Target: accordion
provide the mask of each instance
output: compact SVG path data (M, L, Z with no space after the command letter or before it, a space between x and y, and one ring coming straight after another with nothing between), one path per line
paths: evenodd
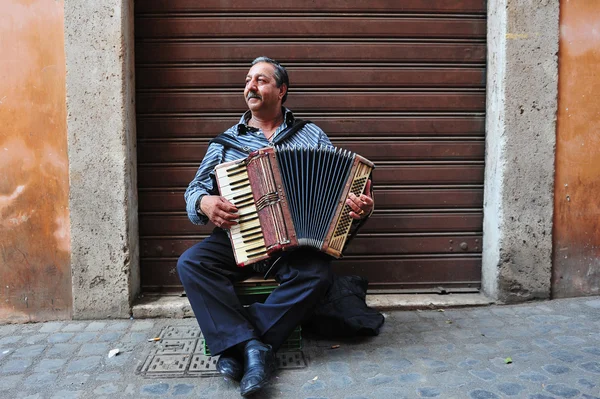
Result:
M352 222L346 200L350 192L358 196L362 193L374 167L372 162L350 151L332 147L307 147L286 145L260 149L252 153L246 158L220 164L214 169L220 194L238 208L239 217L238 224L230 228L229 234L237 264L241 267L264 260L279 252L293 249L300 246L312 247L337 258L341 257Z

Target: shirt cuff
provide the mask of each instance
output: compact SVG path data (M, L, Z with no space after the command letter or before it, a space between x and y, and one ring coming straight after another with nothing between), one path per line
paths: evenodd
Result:
M204 215L198 213L196 205L200 197L206 195L206 193L200 192L193 194L189 196L186 206L188 215L188 217L192 223L199 225L205 225L208 221L208 217Z

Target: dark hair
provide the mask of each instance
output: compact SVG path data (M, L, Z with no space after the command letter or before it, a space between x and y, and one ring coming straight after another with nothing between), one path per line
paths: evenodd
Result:
M287 89L282 99L282 105L286 101L289 88L289 80L287 70L280 64L276 61L268 57L264 56L260 56L253 60L251 66L253 66L258 63L264 62L273 65L275 69L275 76L276 84L278 88L283 84L285 84Z

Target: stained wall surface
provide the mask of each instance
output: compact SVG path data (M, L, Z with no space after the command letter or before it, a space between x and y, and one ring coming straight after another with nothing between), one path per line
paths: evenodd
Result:
M0 321L15 322L70 318L71 306L70 237L68 199L69 187L66 124L65 63L63 25L63 1L47 0L3 0L0 14Z
M594 0L580 1L561 0L560 18L559 89L557 133L554 233L552 291L553 297L568 297L600 294L600 98L598 94L600 90L600 2Z

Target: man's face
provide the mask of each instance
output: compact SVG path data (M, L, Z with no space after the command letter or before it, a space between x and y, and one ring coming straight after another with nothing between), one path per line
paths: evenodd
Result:
M254 65L249 71L246 78L246 82L244 92L244 97L249 108L253 113L257 111L269 111L276 112L281 105L281 101L287 89L283 83L278 89L274 73L275 68L271 63L261 62Z

